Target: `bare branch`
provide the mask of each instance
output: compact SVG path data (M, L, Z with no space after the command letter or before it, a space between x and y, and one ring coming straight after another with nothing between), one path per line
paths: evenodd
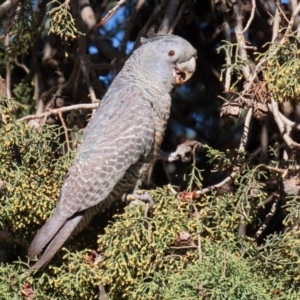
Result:
M219 183L203 189L197 191L197 196L200 196L208 193L214 191L221 189L224 185L233 181L238 174L239 172L239 168L235 168L235 170L227 177L222 181Z
M93 103L91 104L80 104L64 107L57 109L53 109L38 115L29 115L24 117L20 119L17 120L20 121L26 121L35 119L39 119L53 115L57 115L59 112L68 112L78 110L92 110L98 108L99 104L100 103Z
M10 59L7 59L6 66L6 95L8 99L11 99L12 97L12 93L11 89L12 85L11 80L11 66ZM9 43L9 35L6 35L5 38L5 47L8 47Z
M252 84L256 78L262 65L266 63L270 57L275 56L279 48L277 46L270 54L269 56L261 60L256 66L252 75L249 79L247 87L243 92L244 93L246 93L249 89ZM279 43L280 45L284 44L287 38L290 33L296 18L298 15L300 11L300 3L299 3L294 11L293 15L291 17L287 28L283 37Z
M134 26L136 17L138 13L145 3L145 0L138 0L136 4L135 8L128 20L127 25L127 26L123 39L121 43L121 47L122 56L125 56L126 52L126 47L131 31Z
M167 1L163 1L157 6L156 6L153 12L149 18L147 22L140 31L138 35L134 45L133 50L137 48L140 44L140 41L141 37L145 36L151 25L160 15L164 12Z
M118 9L126 3L126 0L121 0L117 2L116 6L109 11L100 21L96 26L98 27L102 27L117 11Z
M239 148L240 151L244 151L245 149L245 147L248 141L249 128L253 112L253 110L252 108L248 110L245 120L243 132Z
M173 23L176 17L178 9L180 4L180 0L169 0L169 3L163 19L159 28L158 33L160 35L168 34L169 30L170 30Z
M248 61L248 57L246 49L246 44L244 35L244 31L242 23L243 23L242 3L238 2L234 7L235 19L236 23L235 30L238 46L240 56L243 60ZM243 74L246 80L248 80L251 74L249 66L247 64L242 66L242 68Z
M198 245L198 249L199 261L201 264L203 257L202 252L201 237L199 228L197 228L197 233ZM193 204L193 206L195 213L196 220L198 225L200 224L199 215L197 208L195 204Z
M226 51L226 66L225 85L225 92L230 90L231 82L231 77L232 69L231 64L232 66L232 60L230 51ZM224 19L223 30L226 41L231 42L231 36L230 32L229 19L228 14L224 14Z
M80 8L80 14L82 19L84 23L88 29L89 30L95 26L96 24L96 20L94 12L90 4L90 1L88 0L78 0L79 10Z
M246 26L245 27L243 31L243 33L247 32L247 31L249 28L254 18L256 9L256 0L252 0L252 5L251 14Z
M98 101L98 99L96 97L95 92L90 80L89 75L89 71L87 65L87 59L84 55L83 57L80 57L81 67L83 74L83 76L88 88L90 97L91 97L92 103L97 103Z
M181 6L174 21L170 27L168 33L168 34L172 34L182 15L182 14L187 6L188 4L186 0Z
M68 130L65 123L63 118L62 115L61 109L59 108L58 110L57 108L57 112L61 122L64 130L65 136L67 147L68 153L71 152L70 144L68 134Z
M15 58L14 62L17 66L21 68L28 74L29 74L30 70L29 69L24 63L20 63L17 58Z
M275 198L274 202L273 203L269 213L267 214L263 223L259 228L255 234L255 238L258 239L267 227L269 224L272 218L276 212L278 205L280 201L280 198L278 194L273 194L273 198Z
M9 13L11 9L15 6L17 6L18 2L18 0L6 0L5 2L0 5L0 17L1 19L4 15Z
M287 129L279 113L278 104L273 98L271 101L271 108L275 121L284 140L289 148L293 148L295 147L300 148L300 144L294 142L287 131Z

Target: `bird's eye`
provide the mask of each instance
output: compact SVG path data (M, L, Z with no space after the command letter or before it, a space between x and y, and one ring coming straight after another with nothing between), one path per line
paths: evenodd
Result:
M173 56L175 55L175 52L172 50L171 49L168 53L168 55L172 57Z

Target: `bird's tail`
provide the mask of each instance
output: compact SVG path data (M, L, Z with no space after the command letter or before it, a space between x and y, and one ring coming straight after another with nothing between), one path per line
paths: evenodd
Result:
M61 247L64 243L71 235L73 231L76 227L82 218L84 214L75 214L72 218L65 220L59 221L54 215L41 229L37 234L31 244L28 253L30 258L32 259L40 253L46 245L46 248L41 256L38 260L32 267L32 269L39 269L45 266L51 259Z

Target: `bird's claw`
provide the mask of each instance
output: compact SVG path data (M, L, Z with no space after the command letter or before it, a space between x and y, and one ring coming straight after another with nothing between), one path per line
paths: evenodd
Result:
M168 162L172 162L177 161L186 162L190 161L191 158L193 154L199 152L202 147L202 145L200 142L193 140L188 140L178 146L175 152L170 153L167 160Z
M154 204L153 197L152 199L151 195L146 192L140 191L135 191L131 194L127 194L123 195L123 201L129 202L129 206L131 206L139 204L144 204L148 206L148 209L152 208Z

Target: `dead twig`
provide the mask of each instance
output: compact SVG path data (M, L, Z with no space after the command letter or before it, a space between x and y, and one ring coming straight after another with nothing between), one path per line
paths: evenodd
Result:
M239 168L235 168L235 170L227 177L222 181L219 183L203 189L196 191L198 197L199 196L206 194L210 192L219 190L220 189L226 184L232 182L238 174L239 170Z
M97 103L98 101L96 97L96 95L93 87L90 80L89 75L89 70L87 66L88 62L86 57L84 56L82 57L80 57L81 67L84 79L87 85L89 92L89 94L91 98L92 103Z
M269 224L272 218L276 212L278 205L280 201L280 199L279 195L274 193L273 196L275 199L273 203L269 213L267 214L263 223L259 228L255 234L255 238L258 239L267 227Z
M8 14L13 7L17 6L17 5L19 1L17 0L6 0L5 2L0 5L0 18L1 18L6 14Z
M234 6L234 11L235 19L236 23L235 30L237 41L239 52L240 57L246 62L248 62L248 57L246 49L246 44L244 35L243 22L243 16L244 18L242 11L242 4L243 3L239 2ZM246 80L248 80L251 74L250 67L248 66L250 65L245 63L242 67L242 71L244 76Z
M169 29L168 34L172 34L180 19L182 15L182 14L187 6L188 4L186 0L181 6L179 10L175 19Z
M133 50L137 48L140 44L140 39L145 36L151 25L164 11L167 3L167 1L163 1L158 5L156 6L152 13L147 22L140 31L135 42L134 47L133 45Z
M80 104L64 107L57 109L53 109L48 111L41 114L35 115L29 115L22 118L18 119L18 121L26 121L36 119L46 118L52 115L56 115L60 112L57 111L64 112L68 112L78 110L92 110L98 108L99 104L100 103L93 103L89 104Z
M65 136L67 147L68 153L71 152L70 144L68 134L68 130L65 123L63 118L62 115L61 108L59 108L58 110L57 108L57 113L59 117L61 122L64 129Z
M168 184L167 187L170 192L174 195L177 195L178 193L173 187L171 184Z
M243 31L243 33L247 32L247 31L249 28L254 18L256 9L256 0L252 0L252 5L251 14L249 19Z
M289 148L300 148L300 144L297 143L293 141L293 140L289 135L289 133L287 129L284 125L284 123L281 118L279 113L278 104L273 98L271 101L271 108L275 121L284 140Z
M197 234L198 244L197 249L198 247L199 262L201 263L203 258L202 251L201 237L199 228L197 228ZM196 220L198 225L200 224L199 215L197 208L195 204L193 204L193 206L195 213Z
M110 10L108 12L100 21L100 22L95 26L99 28L100 27L104 26L105 23L116 13L118 9L126 3L126 0L121 0L119 1L118 1L115 7L114 7Z
M168 6L165 13L164 17L159 28L158 33L160 35L168 34L169 31L172 25L172 24L176 18L177 12L180 4L180 0L169 0Z
M243 130L243 134L241 140L239 148L240 151L244 151L245 149L245 147L248 141L249 128L252 117L253 111L252 107L251 109L249 109L246 116Z

